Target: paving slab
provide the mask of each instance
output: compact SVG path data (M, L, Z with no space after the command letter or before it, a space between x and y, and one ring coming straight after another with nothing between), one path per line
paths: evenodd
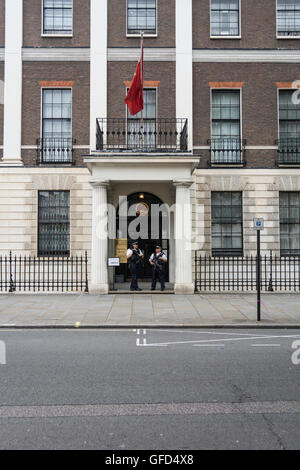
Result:
M211 294L177 295L168 293L144 294L121 294L115 293L111 295L63 294L0 294L0 327L15 325L19 327L73 327L79 322L81 327L140 326L183 326L198 327L210 325L223 326L243 326L256 325L256 294ZM260 325L300 326L300 294L287 294L269 293L262 295L262 321Z

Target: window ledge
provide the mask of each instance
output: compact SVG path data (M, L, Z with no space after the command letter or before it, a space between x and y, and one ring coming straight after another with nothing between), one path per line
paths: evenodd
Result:
M41 37L50 38L72 38L73 36L73 34L43 34L45 33L41 34Z
M131 38L141 38L141 34L127 33L126 32L126 37ZM152 38L150 37L154 38L158 37L158 34L156 33L144 33L144 38L146 37L148 38Z
M242 36L212 36L211 34L210 39L235 39L239 40L242 39Z
M292 39L293 40L298 39L299 41L300 37L300 36L278 36L277 34L276 39L284 40L288 40Z

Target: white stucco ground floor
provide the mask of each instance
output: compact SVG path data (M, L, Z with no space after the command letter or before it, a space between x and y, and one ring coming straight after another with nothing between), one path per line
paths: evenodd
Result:
M108 293L112 278L112 273L107 264L108 257L123 256L122 251L131 239L139 237L139 231L147 217L148 199L158 203L160 217L164 217L165 206L167 223L164 227L160 218L159 230L153 235L148 225L146 234L141 237L141 245L148 251L154 248L156 242L160 242L168 254L168 280L174 287L175 293L193 293L195 279L193 256L195 250L209 257L212 253L212 192L240 192L242 199L242 249L244 257L256 253L256 235L253 229L253 217L264 217L265 228L261 235L262 254L267 254L272 250L273 255L279 256L281 248L279 199L282 192L300 192L300 169L249 170L245 169L197 169L198 158L188 155L134 155L130 156L94 154L86 158L87 168L21 167L0 167L0 255L5 255L11 251L15 254L34 257L39 255L39 192L69 192L68 240L70 257L87 252L88 262L89 289L91 293ZM137 213L128 213L127 225L122 225L120 210L125 198L132 200ZM120 279L126 281L126 265L123 260L124 265L117 273ZM136 237L132 236L126 231L132 222ZM143 275L150 276L146 266ZM133 221L138 214L139 224Z

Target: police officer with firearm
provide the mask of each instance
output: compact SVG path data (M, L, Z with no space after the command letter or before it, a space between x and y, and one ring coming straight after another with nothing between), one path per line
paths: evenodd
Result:
M149 261L152 266L152 285L151 290L155 291L156 287L157 278L158 276L160 281L161 287L161 291L165 291L165 266L167 262L167 257L162 251L162 247L158 245L157 245L155 249L155 251L151 256L149 260Z
M138 242L134 241L131 245L131 249L130 247L127 251L127 258L129 265L130 270L132 277L130 289L132 291L139 291L143 290L138 287L138 273L141 262L143 258L143 254L142 252L138 247Z

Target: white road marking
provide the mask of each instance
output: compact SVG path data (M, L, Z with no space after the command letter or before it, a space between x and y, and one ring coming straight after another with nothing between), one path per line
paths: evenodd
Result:
M278 344L253 344L250 346L257 347L278 347L282 345Z
M199 340L181 341L171 342L155 343L151 343L146 346L152 345L152 346L161 344L166 345L186 344L197 343L216 343L222 341L239 341L252 340L261 339L261 336L251 336L253 337L232 338L228 338L205 340ZM288 338L298 338L300 335L279 335L273 336L268 336L264 337L267 339Z
M205 331L185 330L179 330L175 328L171 330L163 329L156 329L151 331L166 332L184 333L205 334L215 335L238 336L253 336L254 334L254 333L233 333L223 332ZM256 332L254 336L258 336L262 338L267 338L271 335L261 334L256 334Z
M194 347L225 347L225 345L223 344L193 344Z

